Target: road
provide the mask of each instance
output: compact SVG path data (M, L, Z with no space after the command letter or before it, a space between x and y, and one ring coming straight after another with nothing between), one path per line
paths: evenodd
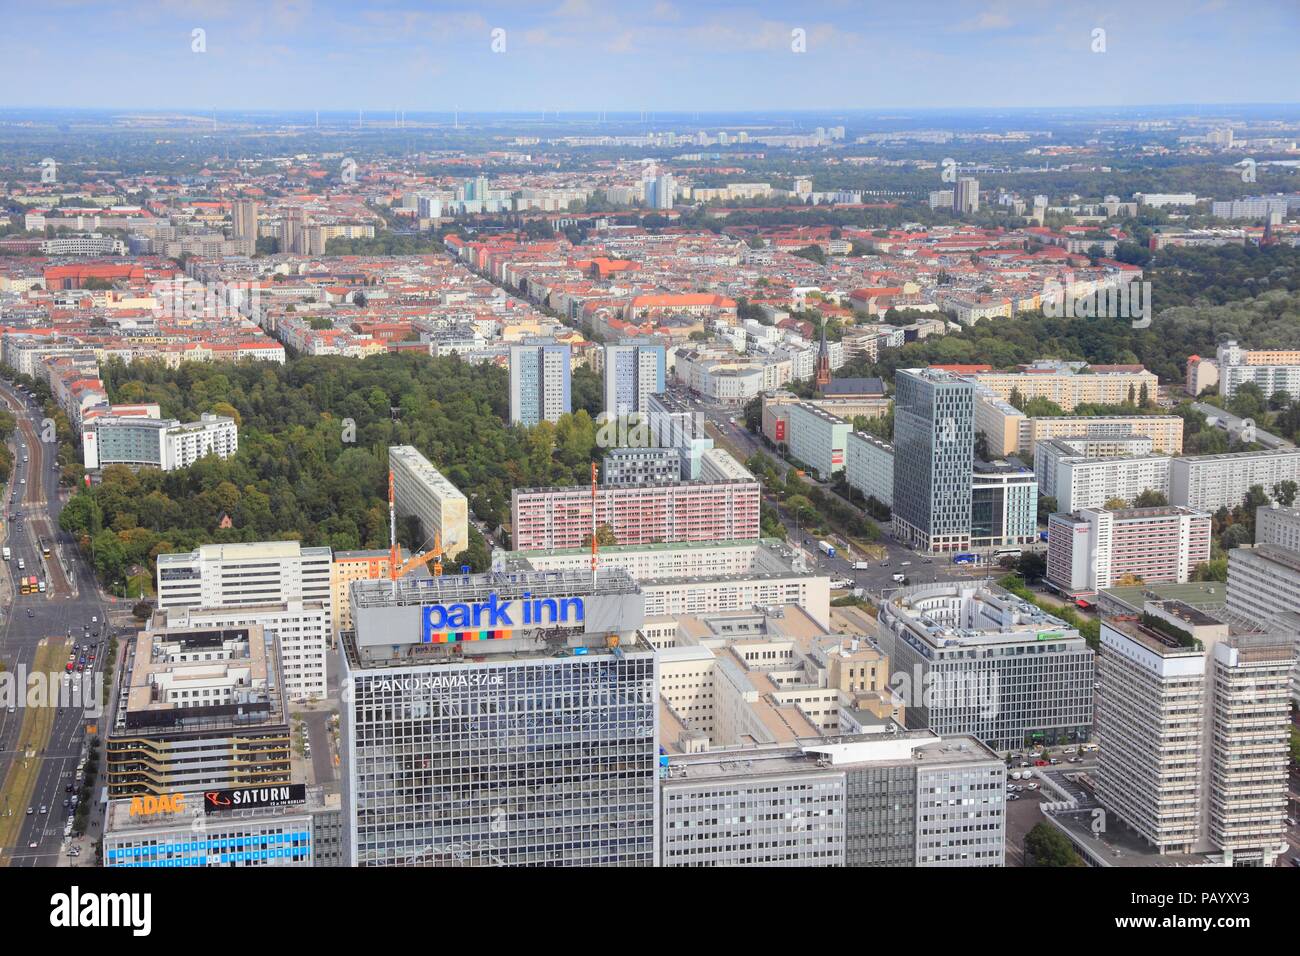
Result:
M835 540L836 554L830 558L820 551L817 538L807 533L782 512L781 519L787 533L787 541L803 549L811 567L836 579L849 580L877 599L883 591L900 586L893 578L895 574L905 574L907 584L983 579L1003 572L987 565L953 565L950 558L934 557L911 550L891 538L887 524L881 527L884 535L877 544L885 551L883 557L872 558L846 550L844 540ZM687 403L703 420L706 431L720 444L730 445L742 463L758 451L772 458L783 476L790 466L766 446L761 436L754 435L744 427L741 407L709 403L675 386L670 392ZM805 480L820 487L829 494L834 493L828 485L808 476ZM869 568L855 569L853 565L864 560L869 564ZM776 499L764 495L768 505L776 507Z
M19 428L11 442L15 455L14 473L5 492L4 543L12 549L12 559L5 563L3 587L7 606L0 632L0 658L10 672L31 667L42 641L87 643L83 625L99 628L101 649L90 668L102 667L106 654L107 614L92 572L80 558L71 537L57 530L61 503L55 447L39 441L43 414L6 383L0 383L0 398L18 418ZM21 694L14 711L0 710L0 787L16 761L39 760L31 797L6 793L0 796L0 814L25 815L18 841L0 849L0 857L10 866L55 865L68 815L64 810L65 791L83 751L88 723L98 723L96 717L68 701L48 700L35 705L57 707L47 741L22 740L24 725L30 734L36 715ZM48 593L21 595L18 580L23 575L43 577L48 583ZM37 539L44 535L52 547L49 559L43 556ZM61 669L67 657L60 652L56 665ZM26 816L28 805L35 811Z

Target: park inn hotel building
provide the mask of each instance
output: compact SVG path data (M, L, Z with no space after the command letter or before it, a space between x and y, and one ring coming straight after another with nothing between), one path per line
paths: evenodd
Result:
M650 866L658 863L657 658L639 630L644 624L643 600L635 582L623 571L456 575L416 580L353 582L351 603L355 630L341 634L342 741L344 773L344 864L355 866Z

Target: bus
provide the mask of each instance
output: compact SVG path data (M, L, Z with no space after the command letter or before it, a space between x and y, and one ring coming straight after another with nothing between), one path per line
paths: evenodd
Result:
M43 555L46 557L50 557L50 546L48 540L42 536L39 539L39 544Z
M20 594L28 594L33 593L34 588L33 585L34 578L27 576L23 576L21 579Z
M1000 559L1006 557L1012 557L1017 559L1022 556L1022 549L1008 548L1006 549L999 549L994 552L994 557Z
M952 560L953 564L974 564L977 560L977 555L973 553L958 553L953 555Z

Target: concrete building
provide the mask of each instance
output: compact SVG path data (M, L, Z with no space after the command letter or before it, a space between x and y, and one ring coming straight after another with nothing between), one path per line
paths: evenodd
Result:
M898 369L896 376L894 445L896 474L908 475L907 482L894 482L893 532L900 541L919 550L935 552L964 552L970 547L971 478L974 459L973 384L950 373L931 369Z
M233 626L240 621L257 622L277 632L281 654L285 695L292 700L326 696L325 654L332 635L331 551L328 547L303 548L296 540L239 544L209 544L188 553L163 554L157 557L157 590L159 611L214 611L206 617L213 626Z
M989 371L970 373L971 380L990 389L1005 401L1010 402L1013 390L1024 399L1043 398L1050 400L1068 413L1080 404L1120 404L1130 401L1138 402L1145 393L1151 400L1156 396L1159 383L1156 375L1139 366L1086 366L1086 374L1072 366L1060 363L1045 363L1022 371L1010 372Z
M164 617L155 616L148 629L122 644L121 678L105 736L106 789L111 798L147 794L158 796L193 789L286 784L290 783L290 748L288 720L276 637L257 626L224 628L170 627Z
M852 429L851 424L807 403L799 403L788 406L787 443L789 454L815 472L820 481L829 481L834 473L844 469L846 441Z
M830 627L830 577L808 569L801 553L777 539L604 546L598 550L598 568L624 570L640 584L647 616L686 615L745 610L757 607L798 606L823 627ZM532 551L494 552L493 569L501 573L589 571L592 557L588 547Z
M385 580L391 577L391 552L387 549L334 552L331 568L331 619L334 638L343 630L351 630L350 585L355 580ZM404 548L400 557L408 557Z
M1037 508L1039 485L1032 470L1004 461L992 462L976 461L974 465L971 494L972 508L970 542L972 549L1017 549L1021 546L1034 544L1037 540Z
M1221 507L1232 509L1243 504L1251 486L1260 485L1268 496L1273 494L1273 486L1284 481L1300 481L1300 448L1285 447L1280 449L1172 458L1170 465L1170 503L1213 513Z
M699 480L702 454L715 446L713 440L705 431L703 417L678 398L664 394L656 394L649 397L649 424L654 443L659 447L676 449L680 460L682 481Z
M644 487L598 487L594 495L589 487L513 489L512 498L511 541L517 550L578 547L591 538L593 505L596 527L607 525L619 544L647 544L676 541L713 541L758 538L760 489L757 480L692 481Z
M681 460L677 449L652 447L614 448L604 455L601 470L601 484L612 487L675 483L681 480Z
M563 415L571 412L571 351L569 346L549 340L534 339L510 347L510 423L532 426L544 421L555 422Z
M1086 508L1070 513L1052 514L1049 519L1046 580L1059 591L1072 597L1087 596L1112 585L1134 581L1150 584L1187 582L1196 567L1210 559L1211 518L1208 514L1177 506L1115 509Z
M607 415L618 417L634 413L649 413L649 396L664 392L666 384L666 347L662 344L625 343L604 346L604 410Z
M346 864L354 866L650 866L658 864L657 655L639 632L645 622L639 592L626 573L608 571L593 581L591 573L519 575L508 581L487 574L399 582L396 592L384 582L355 582L352 598L355 631L342 635L342 741Z
M845 441L845 478L849 486L862 494L865 499L874 499L887 508L893 508L895 451L892 445L864 432L850 432Z
M1243 348L1235 341L1225 341L1217 347L1215 365L1218 371L1220 393L1226 400L1234 397L1243 384L1252 383L1259 387L1266 399L1278 391L1285 391L1291 395L1300 394L1300 350L1252 350Z
M979 189L979 181L975 177L963 177L957 179L953 193L953 211L958 215L965 215L972 214L978 211L980 202Z
M834 743L810 739L790 745L759 746L668 756L661 786L661 858L663 866L867 866L970 867L1004 865L1006 766L984 746L970 737L939 738L929 732L885 735L855 735Z
M145 812L140 798L112 800L106 806L102 864L107 867L166 868L181 867L334 867L342 865L342 825L339 794L300 784L198 790L169 794L168 808Z
M969 734L1000 751L1040 744L1073 744L1088 739L1092 722L1094 654L1079 633L1061 620L996 587L959 581L905 587L886 593L878 618L878 642L891 661L893 689L905 699L907 727L931 730L942 736Z
M1289 690L1293 650L1292 635L1231 635L1228 624L1177 601L1148 601L1140 618L1115 618L1102 621L1101 692L1105 704L1098 719L1101 750L1096 789L1099 801L1161 854L1220 852L1226 865L1272 865L1284 841Z
M113 464L122 464L134 467L154 467L166 472L189 467L210 453L221 459L231 458L238 451L238 429L232 418L204 413L198 422L182 423L174 419L160 419L138 416L99 416L86 419L82 425L83 460L87 470L97 470Z
M432 548L436 536L445 555L452 560L469 546L467 497L447 479L412 445L389 447L389 465L393 475L395 511L399 517L415 516L419 521L423 539L420 546L423 551Z
M1300 508L1284 507L1275 502L1256 510L1255 544L1272 544L1296 552L1300 552Z
M1054 498L1060 511L1070 512L1087 508L1100 508L1114 498L1132 504L1142 492L1153 491L1167 497L1170 459L1166 456L1151 454L1152 441L1148 436L1117 440L1112 439L1064 438L1037 441L1034 447L1035 470L1041 494ZM1117 446L1133 452L1116 456L1097 454L1117 450Z

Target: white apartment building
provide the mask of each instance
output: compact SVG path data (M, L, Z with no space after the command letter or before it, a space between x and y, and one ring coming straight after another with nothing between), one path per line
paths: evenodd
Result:
M99 416L84 421L82 427L83 461L88 471L114 464L123 464L135 467L154 467L166 472L189 467L206 455L213 454L222 459L230 458L238 451L238 429L233 418L204 413L198 422L182 423L174 419L160 419L138 416Z
M1099 676L1104 704L1099 710L1100 758L1097 793L1102 806L1134 829L1161 854L1222 853L1224 865L1273 866L1284 842L1288 766L1289 696L1294 636L1288 632L1232 634L1228 625L1179 601L1147 601L1141 620L1119 618L1102 621Z
M158 555L157 563L157 589L159 610L183 609L216 611L262 608L255 620L278 634L282 651L286 697L294 700L326 696L325 655L332 635L331 586L332 553L329 547L304 548L294 540L250 543L203 545L193 552ZM249 622L252 618L215 614L215 618L233 625Z
M849 432L845 444L845 477L849 486L862 494L864 498L874 498L882 504L892 508L893 502L895 456L893 446L874 436L861 432Z
M395 512L401 517L414 516L420 521L421 531L426 540L419 543L422 550L431 549L437 534L444 555L452 559L468 546L468 504L466 496L447 479L414 446L403 445L389 447L389 464L393 475Z
M1300 448L1288 447L1270 450L1172 458L1170 465L1170 503L1210 512L1222 507L1234 508L1242 504L1250 488L1259 484L1267 495L1273 495L1273 485L1287 480L1300 481Z
M834 473L843 469L845 462L845 445L852 428L851 424L828 413L809 403L803 402L787 406L787 442L789 454L817 473L818 479L828 481Z
M1053 439L1035 443L1034 462L1041 495L1055 498L1060 511L1069 512L1085 508L1100 508L1109 500L1117 498L1131 504L1143 491L1156 491L1167 496L1170 459L1165 455L1144 454L1115 457L1095 457L1091 440ZM1149 449L1150 438L1141 439Z
M1284 508L1274 501L1271 505L1259 508L1256 515L1256 544L1273 544L1294 552L1300 552L1300 508Z

